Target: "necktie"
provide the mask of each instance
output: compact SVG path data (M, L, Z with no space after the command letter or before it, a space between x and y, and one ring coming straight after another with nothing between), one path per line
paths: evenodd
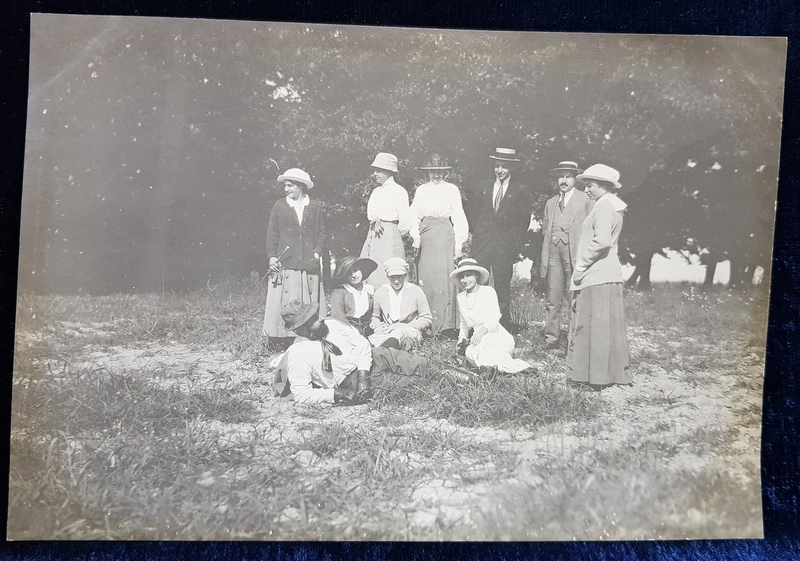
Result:
M499 209L499 205L503 195L503 186L501 181L494 199L494 210L496 214L498 210Z
M562 193L559 198L558 205L560 210L563 212L564 208L564 194Z
M331 342L324 339L320 341L321 343L323 354L321 367L323 371L330 372L332 371L332 368L330 356L332 354L335 356L342 356L342 351L336 345Z

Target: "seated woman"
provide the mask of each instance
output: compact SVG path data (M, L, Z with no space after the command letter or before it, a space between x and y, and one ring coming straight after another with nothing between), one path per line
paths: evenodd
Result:
M394 257L387 260L384 267L389 282L376 289L374 298L372 327L375 332L368 338L372 345L410 350L418 347L422 340L422 331L430 327L432 320L430 308L424 293L420 287L406 282L408 266L404 258Z
M377 263L367 258L359 258L350 256L344 258L338 267L334 279L335 288L331 291L331 317L335 318L356 328L362 335L367 336L372 333L370 326L372 319L374 288L363 281L377 268Z
M479 266L474 259L467 258L460 261L457 268L449 275L452 283L459 285L464 289L457 295L457 303L460 316L460 328L457 347L466 347L465 355L469 363L474 367L496 367L500 372L515 373L536 370L524 360L512 358L515 345L512 335L499 323L501 316L496 292L493 287L485 285L489 278L489 272L484 268Z

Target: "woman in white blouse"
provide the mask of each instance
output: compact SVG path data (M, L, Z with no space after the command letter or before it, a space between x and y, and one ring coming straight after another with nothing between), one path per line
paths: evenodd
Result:
M404 188L395 182L394 177L398 172L397 166L398 158L390 153L378 153L372 164L373 172L371 177L379 184L371 193L367 206L367 217L370 222L369 232L359 256L368 258L380 264L393 257L405 258L405 251L401 235L409 234L414 240L419 236L416 225L413 220L409 205L408 194ZM380 266L365 281L376 289L389 282L384 270Z
M445 330L454 330L457 325L456 290L449 281L449 276L454 268L454 261L462 256L462 246L468 236L468 224L463 208L460 191L457 186L444 180L446 172L451 169L447 161L436 153L431 154L425 166L418 168L428 172L429 181L418 187L411 207L420 235L414 239L414 247L419 250L418 274L419 284L426 296L433 316L431 331L435 334Z
M464 290L457 295L457 302L460 315L460 329L458 339L458 348L466 346L465 356L472 367L494 367L503 372L509 373L532 372L537 370L526 361L512 357L515 345L513 337L499 322L501 314L495 289L485 285L489 278L489 273L485 268L478 266L474 259L467 258L460 261L457 268L449 275L453 284L459 284Z

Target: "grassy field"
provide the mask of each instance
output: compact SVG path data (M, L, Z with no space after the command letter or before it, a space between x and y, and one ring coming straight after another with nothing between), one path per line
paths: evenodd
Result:
M650 292L625 291L634 385L595 392L564 383L564 352L542 349L542 297L521 286L515 289L514 319L527 326L517 337L517 355L540 365L538 375L482 377L449 368L454 342L428 339L420 351L432 360L431 376L416 387L381 394L372 403L355 407L303 406L274 397L259 334L265 294L253 278L227 280L212 290L178 294L19 298L13 399L8 536L12 539L576 539L752 537L761 535L759 452L767 297L716 289L707 293L687 285L663 285Z

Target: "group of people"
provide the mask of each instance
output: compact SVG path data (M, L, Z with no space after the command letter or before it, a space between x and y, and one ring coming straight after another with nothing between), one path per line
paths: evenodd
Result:
M276 389L283 394L289 386L296 401L332 401L359 402L371 396L373 373L414 376L428 368L414 352L428 333L457 336L456 348L473 368L485 367L508 373L536 372L534 365L515 357L510 315L511 281L518 254L516 244L532 223L530 192L513 173L520 161L514 149L498 147L491 156L495 178L478 184L463 203L459 187L445 180L451 168L442 156L432 153L423 167L429 180L418 187L411 205L407 191L395 181L399 162L393 154L379 152L370 166L376 186L367 202L368 233L360 254L342 259L337 266L328 310L319 262L327 240L322 206L308 196L315 184L306 172L295 167L278 176L287 196L276 202L270 214L267 239L270 275L262 335L272 340L295 341L279 360ZM599 387L630 382L622 300L622 271L616 250L626 204L614 194L620 187L618 171L599 163L581 171L575 161L563 161L550 171L558 193L545 204L540 274L547 286L544 335L546 349L562 347L561 320L567 319L567 379ZM416 263L416 284L409 282L409 268L402 236L410 236ZM471 233L470 258L462 250ZM362 358L338 358L349 353Z

